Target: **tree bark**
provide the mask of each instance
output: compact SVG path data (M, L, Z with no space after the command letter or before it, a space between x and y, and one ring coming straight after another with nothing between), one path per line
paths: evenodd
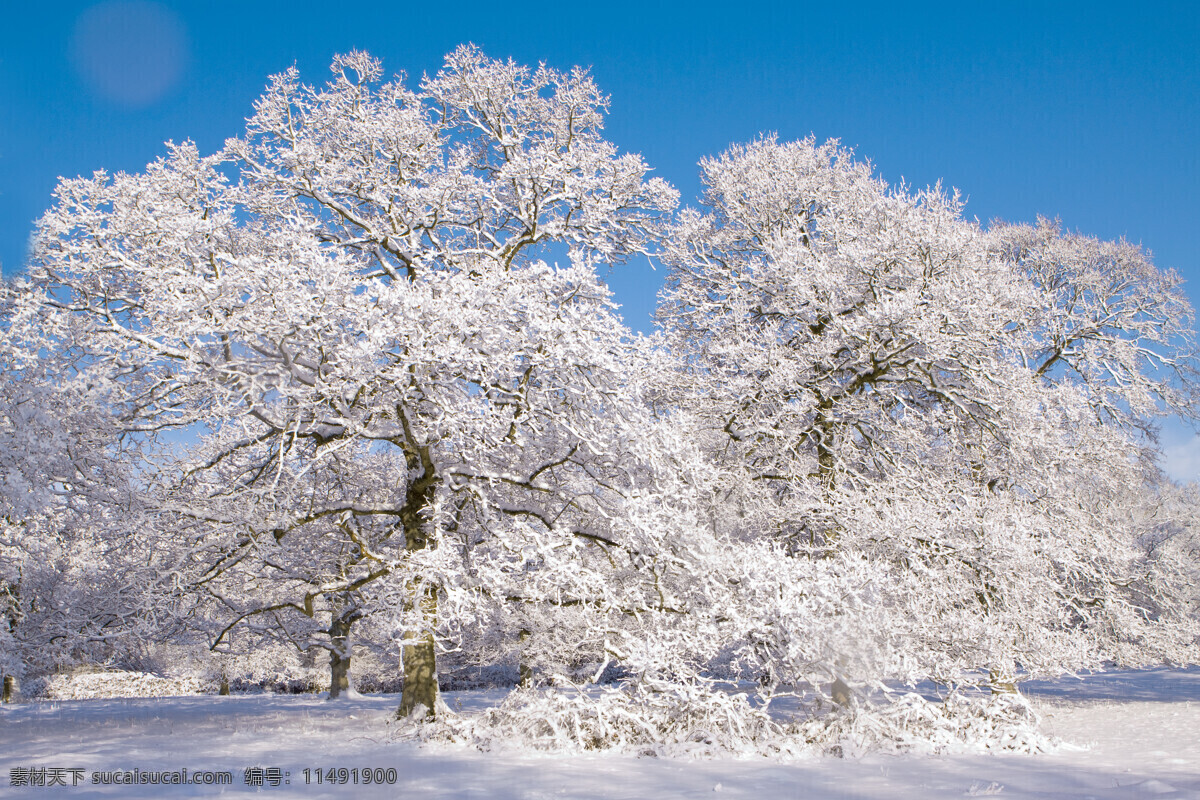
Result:
M519 686L524 687L528 687L532 686L533 677L532 670L525 651L525 643L529 638L531 633L527 628L522 628L519 633L518 638L520 643L519 664Z
M1013 695L1018 694L1015 680L1012 676L995 669L989 670L989 687L992 694L1008 694Z
M818 466L817 477L826 500L831 501L836 487L836 460L834 450L835 429L836 425L833 419L834 402L832 398L822 398L814 419L813 428L816 438L816 451ZM832 519L825 519L820 530L810 534L810 544L816 547L821 547L819 558L829 558L833 556L839 536L837 526ZM819 533L820 540L816 539Z
M401 650L401 665L404 676L401 702L396 717L404 718L420 712L427 719L435 718L438 701L438 685L434 631L437 621L437 586L419 577L410 584L413 605L419 610L420 628L405 632ZM433 500L437 484L437 473L428 445L416 445L406 417L401 414L407 435L406 457L411 473L418 475L410 481L400 516L406 540L406 550L411 553L430 548L425 516Z
M8 704L12 702L16 691L16 681L14 676L10 675L4 675L2 679L2 689L0 689L0 703Z
M342 615L335 610L329 631L332 646L330 652L330 683L329 700L338 699L351 690L350 671L352 654L349 640L353 619Z
M834 424L832 420L833 403L832 399L826 398L821 400L813 425L817 435L816 446L819 480L826 494L832 494L835 487L835 457L833 448L834 442Z
M401 701L396 717L403 718L418 714L429 720L435 717L438 698L438 685L435 642L432 629L406 632L402 646L402 662L404 677ZM418 602L424 620L429 624L436 620L437 606L436 588L422 583L416 590L420 596Z
M832 700L838 705L845 708L849 708L853 693L850 687L843 681L841 677L835 677L830 690Z

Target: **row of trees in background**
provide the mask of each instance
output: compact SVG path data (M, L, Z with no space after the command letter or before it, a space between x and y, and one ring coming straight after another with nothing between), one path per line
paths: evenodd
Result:
M524 68L463 46L414 91L361 52L338 58L325 88L304 86L293 69L273 79L242 136L209 157L180 144L142 173L63 180L41 225L27 275L4 291L3 404L0 670L16 674L121 657L150 642L201 640L218 652L262 638L330 652L331 696L346 691L355 636L395 644L404 676L400 715L439 716L438 654L484 662L521 658L526 682L621 676L634 708L699 706L716 696L715 680L753 680L764 698L805 685L852 705L851 689L919 679L1007 688L1017 677L1121 663L1196 660L1196 497L1157 475L1154 420L1200 413L1192 315L1176 274L1157 269L1140 248L1064 232L1057 223L982 226L965 220L956 194L888 186L837 143L757 141L703 162L704 205L675 214L676 192L601 137L605 100L586 73ZM597 270L646 254L668 267L655 337L635 337L622 325Z

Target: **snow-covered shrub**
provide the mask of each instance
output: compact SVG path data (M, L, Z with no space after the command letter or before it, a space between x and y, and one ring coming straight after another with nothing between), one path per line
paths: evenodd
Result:
M81 671L69 674L60 674L33 680L26 685L25 693L28 697L49 700L73 700L107 698L138 698L186 696L216 693L217 687L213 682L194 677L167 677L140 672L111 671Z
M647 756L702 758L718 756L786 758L816 755L859 756L872 752L933 754L972 751L1043 752L1054 748L1058 742L1038 731L1039 716L1020 694L970 695L955 691L939 702L911 692L833 707L810 694L796 711L775 710L759 695L706 683L644 683L619 687L595 686L584 689L518 689L496 706L476 715L443 714L440 720L407 729L424 741L465 743L483 750L512 748L548 752L612 751Z
M420 727L417 734L426 741L466 742L485 750L512 747L530 750L572 752L603 750L649 755L706 757L718 754L763 755L793 752L795 741L786 726L774 720L766 710L754 706L745 694L724 692L702 684L642 684L624 687L596 686L585 689L517 689L497 706L475 716L444 715L440 721Z
M971 695L953 692L940 702L931 701L913 692L881 702L857 704L836 710L831 714L811 718L799 725L797 733L804 741L828 755L855 756L869 752L916 753L931 754L968 751L1006 751L1028 753L1048 751L1057 745L1056 740L1038 731L1039 718L1026 699L1017 694Z

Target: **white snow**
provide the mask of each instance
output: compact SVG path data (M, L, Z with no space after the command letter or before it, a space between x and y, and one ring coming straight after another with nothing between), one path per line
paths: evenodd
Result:
M1027 684L1026 688L1053 733L1072 743L1053 753L1035 756L983 755L942 757L874 756L858 759L817 758L789 763L734 759L695 761L598 755L564 757L480 751L452 746L424 747L395 739L390 719L398 698L382 695L329 704L319 696L261 695L33 702L0 707L0 797L205 797L262 793L273 798L424 798L510 800L711 798L716 791L724 798L848 798L1094 798L1098 800L1200 798L1200 669L1158 668ZM133 770L181 770L231 771L232 786L107 786L91 783L93 772ZM317 785L312 769L394 768L396 785ZM10 785L16 768L81 768L80 786L54 789ZM448 703L466 713L499 700L500 692L447 692ZM247 767L279 768L290 783L256 788L243 783Z

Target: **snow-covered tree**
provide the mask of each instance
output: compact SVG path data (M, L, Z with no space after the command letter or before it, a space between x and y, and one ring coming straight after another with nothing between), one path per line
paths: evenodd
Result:
M1130 516L1140 533L1139 544L1146 554L1148 569L1170 576L1163 583L1181 590L1173 596L1154 598L1152 607L1156 614L1189 614L1193 620L1200 620L1200 485L1195 482L1183 485L1165 480L1158 485L1156 492L1132 491L1126 504L1131 510Z
M166 429L200 430L204 442L162 507L187 529L197 579L241 620L266 621L307 647L315 637L333 652L335 679L350 657L346 642L364 597L380 594L407 611L399 617L405 677L401 714L436 707L435 635L439 604L470 569L530 569L522 553L542 536L545 554L606 547L611 538L588 530L602 516L599 486L614 455L623 332L593 269L648 250L676 195L635 156L621 155L600 136L606 101L584 71L531 70L463 46L415 91L381 79L380 63L359 52L334 59L334 79L322 89L301 85L294 69L275 77L242 136L211 157L177 144L143 173L64 180L40 228L30 273L48 319L77 318L88 360L113 375L127 419L150 437ZM554 255L569 259L570 267L547 266Z
M713 523L747 545L770 541L786 558L747 582L760 624L746 627L741 658L775 682L837 682L841 675L965 682L979 669L995 688L1007 686L1018 667L1035 674L1092 666L1118 654L1141 660L1185 653L1189 626L1154 614L1122 487L1148 483L1128 429L1148 424L1153 405L1186 412L1195 387L1187 308L1173 276L1156 271L1135 248L1074 240L1057 247L1058 278L1044 278L1050 258L1011 243L1023 237L1057 240L1057 232L1007 227L988 232L962 218L960 201L937 187L917 192L888 186L838 144L764 139L702 162L707 210L685 210L663 257L671 269L658 314L670 346L680 355L682 368L662 381L662 403L690 427L724 473L712 511ZM1069 358L1085 377L1106 370L1104 385L1057 379ZM1108 274L1113 286L1093 288L1092 275ZM1115 259L1128 267L1119 278L1106 263Z
M55 334L43 328L28 305L6 291L0 340L0 611L3 615L4 661L0 670L17 676L85 663L134 664L145 655L146 648L170 636L190 605L171 582L175 556L156 538L153 516L144 504L136 474L144 460L140 440L122 426L108 390L110 379L100 370L82 372L74 328L70 324ZM67 346L56 353L51 344Z
M1156 268L1145 249L1123 240L1112 242L1062 230L1061 222L1040 219L1036 226L997 223L990 229L995 254L1034 285L1035 308L1014 325L1028 337L1021 363L1047 382L1075 386L1101 421L1144 434L1153 434L1155 420L1172 413L1193 421L1200 417L1200 389L1194 316L1178 272Z

